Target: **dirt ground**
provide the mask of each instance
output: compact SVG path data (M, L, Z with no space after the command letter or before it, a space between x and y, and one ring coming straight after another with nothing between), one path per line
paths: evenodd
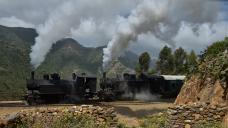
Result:
M131 126L136 126L136 127L140 125L140 119L149 115L152 115L156 113L162 112L168 109L168 107L174 106L172 101L158 102L151 102L133 101L118 101L116 102L107 102L103 104L109 104L107 105L113 106L117 113L117 117L119 118L119 122L127 125L128 126L133 127Z
M101 105L106 105L114 107L114 108L117 113L117 117L119 118L119 122L127 125L128 126L139 126L140 122L140 118L141 119L146 116L161 112L166 110L167 108L172 106L173 105L173 101L171 100L167 101L157 102L152 102L132 101L124 101L106 102L102 102L98 104ZM70 107L76 105L74 104L64 104L50 105L30 106L24 105L26 104L22 101L10 101L4 102L6 101L0 101L0 119L8 118L12 118L16 113L22 110L34 109L43 108L65 108Z

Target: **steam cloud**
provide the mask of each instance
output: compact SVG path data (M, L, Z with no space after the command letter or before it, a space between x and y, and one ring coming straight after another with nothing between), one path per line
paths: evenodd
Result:
M124 10L127 8L123 8L127 5L131 7L136 0L126 0L122 2L122 0L109 1L105 0L92 0L94 1L88 0L67 0L62 3L54 10L52 12L47 19L44 24L39 25L36 29L39 35L35 40L36 41L34 46L32 46L32 52L30 53L31 63L35 69L44 61L46 55L50 50L53 44L59 40L65 37L73 37L80 32L88 34L91 30L87 31L83 26L89 27L95 30L99 30L105 37L107 33L107 26L114 23L109 21L112 20L113 15L119 14L126 11ZM76 37L80 36L82 35L76 35ZM97 19L95 20L92 19ZM101 37L96 37L99 38Z
M64 5L60 7L51 15L45 23L46 24L40 25L37 29L37 31L39 35L35 40L36 42L34 46L32 46L32 51L30 54L31 59L31 63L36 69L44 60L46 55L51 48L52 44L59 40L59 37L63 37L67 35L65 34L70 32L70 31L71 26L73 25L75 21L73 17L74 17L72 11L73 13L73 5L69 3L64 3ZM68 8L68 10L65 10L65 8ZM72 17L72 19L69 18Z
M193 30L197 35L198 26L204 23L212 23L216 20L218 11L218 5L208 0L143 0L131 13L127 18L123 18L117 29L115 34L110 42L108 43L107 48L103 48L103 67L107 69L111 61L119 57L122 52L127 48L132 41L137 41L138 36L141 34L145 34L149 32L153 34L157 38L165 42L171 46L175 46L173 39L177 34L181 26L181 24L186 23L190 24L192 26Z
M89 42L86 36L90 35L98 42L107 42L111 39L107 46L103 51L104 52L103 61L103 67L108 67L110 62L118 57L129 46L130 42L138 40L138 36L144 34L151 33L155 38L167 43L171 46L175 46L174 39L179 32L182 25L186 23L191 26L192 29L196 34L199 26L205 23L213 23L217 17L218 7L216 2L209 2L209 0L141 0L124 0L126 1L118 0L113 1L101 0L94 0L92 5L90 0L68 0L63 2L54 10L52 10L44 24L39 25L36 29L39 35L36 39L36 43L32 48L32 52L30 53L31 63L36 69L44 60L46 55L50 50L53 44L65 37L74 37L85 42ZM126 8L129 6L128 10L132 10L130 14L126 14ZM118 25L116 31L113 29ZM99 33L99 36L93 36ZM90 28L88 32L87 27ZM120 16L128 16L126 17L122 17Z

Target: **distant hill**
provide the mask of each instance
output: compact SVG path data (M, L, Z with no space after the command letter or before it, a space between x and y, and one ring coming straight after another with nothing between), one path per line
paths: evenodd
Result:
M25 80L29 77L32 67L30 63L29 53L31 52L31 47L34 43L35 37L38 35L34 29L26 28L12 28L8 27L0 26L0 86L0 99L10 99L19 98L26 92L25 85ZM48 54L45 60L37 70L37 76L41 76L41 74L46 73L51 73L56 72L60 73L63 78L69 78L72 72L80 73L85 72L89 74L96 74L99 68L101 68L102 62L102 51L104 47L90 48L85 47L81 45L76 41L70 38L66 38L59 41L54 45L51 50ZM131 52L127 52L119 59L122 66L128 69L133 69L136 64L137 60L137 55Z
M0 26L0 99L6 99L10 97L17 97L22 95L25 91L25 80L28 76L31 70L29 54L30 52L30 46L34 43L34 39L37 35L34 29L16 28L10 28L2 26Z
M70 78L72 73L72 72L81 73L85 72L88 74L92 75L96 75L99 69L101 69L102 64L103 48L104 47L90 48L84 47L81 45L76 41L70 38L66 38L59 41L53 46L50 52L47 56L46 59L38 69L38 73L41 74L46 73L57 72L61 74L64 78ZM129 68L134 68L134 64L135 66L137 62L137 55L134 54L130 52L127 52L127 53L122 56L124 57L120 57L120 62L124 65Z

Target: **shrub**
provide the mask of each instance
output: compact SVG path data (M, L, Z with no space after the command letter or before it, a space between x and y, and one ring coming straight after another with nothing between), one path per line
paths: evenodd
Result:
M166 127L168 124L168 114L166 113L164 113L162 114L150 116L144 119L143 123L141 125L142 128L166 128Z
M221 122L217 122L213 121L215 122L201 122L194 125L193 124L193 128L223 128L222 123Z
M109 128L110 126L108 122L103 124L97 124L94 118L93 118L88 115L83 115L75 116L71 113L67 113L59 117L40 117L36 118L30 117L22 118L18 118L12 123L7 126L7 128Z

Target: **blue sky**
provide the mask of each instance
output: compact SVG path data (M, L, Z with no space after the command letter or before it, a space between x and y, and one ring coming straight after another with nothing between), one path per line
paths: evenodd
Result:
M228 21L228 0L223 0L222 4L223 2L221 9L222 13L225 15L224 20Z

